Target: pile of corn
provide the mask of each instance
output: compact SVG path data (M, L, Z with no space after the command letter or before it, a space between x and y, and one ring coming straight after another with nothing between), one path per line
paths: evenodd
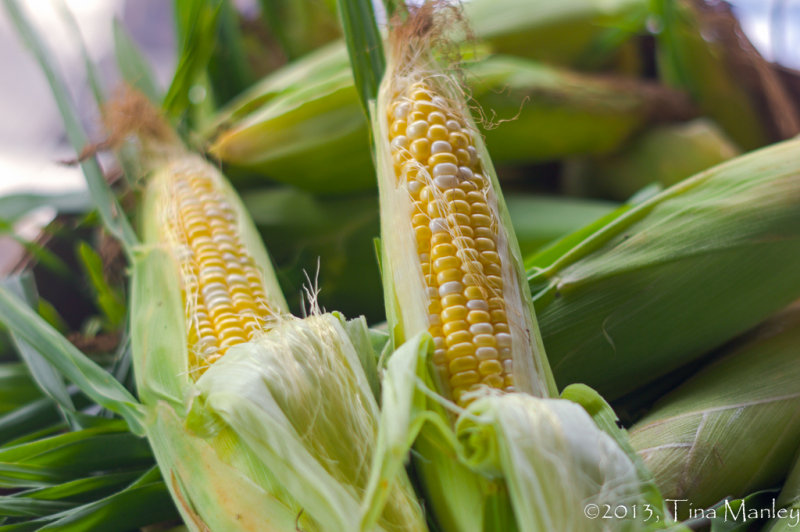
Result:
M350 56L330 13L324 9L281 30L280 17L303 8L263 4L267 25L291 62L253 85L211 114L170 89L160 111L137 95L124 105L142 114L109 134L134 187L137 232L121 239L127 261L131 382L112 378L21 299L17 284L0 284L0 320L35 380L70 425L30 433L0 415L0 426L21 431L0 441L0 502L0 531L90 526L113 531L86 494L63 496L65 506L45 504L59 496L34 477L38 454L57 430L82 434L99 424L46 383L67 378L84 397L125 420L105 430L148 439L154 468L117 495L125 502L155 478L174 518L191 531L582 531L719 530L730 520L784 530L799 513L800 381L792 369L800 341L797 300L800 296L800 139L765 144L776 135L746 89L724 93L756 125L748 132L708 97L708 56L720 53L712 38L704 49L696 39L703 11L690 0L571 0L530 2L475 0L462 9L432 1L411 9L390 3L387 32L367 50L374 69L367 72L351 42L378 34L368 3L338 2ZM663 81L632 79L641 67L636 35L653 25L653 16L665 24L657 36ZM555 172L559 192L595 198L539 198L515 193L527 172ZM238 16L230 3L197 2L193 12L198 27L216 20L228 33ZM118 208L106 184L90 180L98 210L113 234ZM225 91L210 66L200 77L221 97ZM201 145L231 173L232 181L195 149ZM205 61L221 69L226 62L209 51ZM22 12L9 0L9 11L24 29ZM183 124L170 116L186 100ZM119 530L151 524L133 518ZM370 15L353 29L354 12ZM254 189L264 178L281 184ZM194 68L188 51L180 68ZM456 65L454 50L468 59Z

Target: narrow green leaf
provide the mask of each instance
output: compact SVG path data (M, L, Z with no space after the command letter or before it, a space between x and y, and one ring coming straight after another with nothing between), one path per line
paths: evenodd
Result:
M87 78L98 108L102 108L105 100L103 87L96 67L91 59L80 29L74 15L64 0L60 0L54 4L69 31L78 45L82 57Z
M0 515L8 517L40 517L66 510L75 506L77 504L64 501L54 500L42 500L29 498L8 496L0 496Z
M153 462L152 453L146 441L128 432L127 427L121 420L103 420L102 424L91 428L64 433L11 446L0 448L0 487L29 487L50 486L104 472L124 472L151 466Z
M192 105L191 91L197 86L198 80L208 65L214 47L216 23L221 7L221 0L204 1L192 0L177 0L176 5L176 20L178 24L178 33L181 43L178 64L173 80L164 98L163 107L168 116L176 119L189 109ZM209 98L207 93L204 98Z
M88 276L95 295L97 305L102 312L107 322L106 326L107 330L116 330L121 326L125 318L126 310L124 302L120 293L109 285L104 276L102 260L98 253L90 246L84 242L79 242L78 253L82 267Z
M59 421L60 416L51 399L43 397L43 398L33 400L24 405L1 416L0 417L0 444L4 444L30 433L51 425Z
M121 74L126 83L142 92L153 104L160 105L163 96L159 88L151 67L121 22L115 18L113 25L114 48L117 64Z
M209 74L217 105L223 105L239 94L257 79L249 63L245 46L243 33L239 14L232 0L223 0L215 38L217 44L212 52L209 65Z
M42 207L53 207L60 213L68 214L85 213L91 209L91 203L88 194L84 191L53 194L29 193L10 194L0 197L0 213L2 213L2 219L11 222L15 221L32 210Z
M67 137L79 156L90 144L83 128L77 111L70 99L66 85L56 67L54 59L55 55L49 52L37 32L31 25L17 0L3 0L6 10L19 35L34 54L48 81L65 125ZM122 209L106 181L101 168L95 157L90 157L80 163L91 195L104 223L109 231L122 242L128 254L137 241L136 236Z
M1 526L0 532L22 532L30 530L56 530L60 532L83 532L87 530L114 532L124 529L135 529L165 521L177 519L178 515L169 495L168 489L158 474L157 468L151 468L126 488L105 498L39 519Z
M7 288L0 286L0 322L4 323L11 331L26 341L41 354L66 377L73 382L87 395L102 406L122 416L128 423L132 431L138 434L143 434L142 411L138 402L123 386L104 370L93 362L10 292Z
M376 23L373 7L371 0L338 0L339 11L356 86L364 112L369 117L369 101L377 98L378 90L386 65L381 36Z
M12 330L11 335L21 359L26 363L34 379L41 390L57 404L70 424L74 427L78 426L77 421L71 414L75 412L75 409L65 385L62 377L52 365L38 352L32 346L22 339ZM28 277L25 281L18 277L13 277L3 281L2 285L7 287L19 297L24 299L30 307L35 306L37 297L32 277Z

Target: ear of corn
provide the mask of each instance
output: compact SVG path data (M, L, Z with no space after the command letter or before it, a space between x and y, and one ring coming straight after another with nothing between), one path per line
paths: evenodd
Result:
M374 184L366 124L347 64L340 55L331 53L331 61L339 70L317 67L322 61L317 54L309 58L305 66L302 61L267 78L262 84L221 114L217 121L222 130L213 140L209 152L240 171L263 176L319 193L339 193L370 188ZM466 79L473 84L472 91L478 103L499 119L515 119L483 132L496 161L532 162L557 159L568 155L605 153L618 147L637 129L654 118L654 114L676 106L679 116L686 112L683 100L670 92L628 83L621 84L589 76L570 73L520 58L494 56L467 67ZM297 86L300 78L306 79L304 86Z
M545 397L554 390L522 275L522 260L494 171L477 129L459 97L455 86L423 69L391 64L380 91L374 125L381 206L382 242L382 263L387 314L396 346L422 330L431 333L435 346L433 358L441 388L459 404L466 404L462 394L481 386L509 391L518 390Z
M686 123L657 126L641 134L618 153L603 157L594 158L577 163L570 169L567 186L569 193L612 198L624 201L646 186L656 183L664 187L671 186L699 172L739 155L740 151L717 125L705 118L701 118Z
M616 50L617 46L599 46L611 36L618 45L626 41L625 36L630 36L643 31L649 11L647 0L568 0L557 2L529 2L525 0L504 0L500 2L488 0L466 2L465 13L473 25L476 36L486 40L496 52L529 57L551 63L588 67L596 66L606 61Z
M716 121L737 144L745 150L753 150L770 142L770 133L767 128L756 92L745 87L740 64L738 72L734 67L735 62L728 48L732 43L723 41L719 29L709 25L712 17L702 17L701 12L705 9L701 3L684 0L653 2L654 14L662 29L657 35L657 56L660 76L668 83L689 92L704 114ZM764 74L753 68L753 75L759 78Z
M704 508L728 496L739 497L776 485L786 475L800 440L800 370L794 362L800 337L800 306L795 305L769 320L714 362L656 403L652 410L631 428L631 442L646 464L666 498L688 500L678 508Z
M792 140L740 157L691 178L638 205L588 235L542 252L531 264L529 279L542 333L557 380L563 385L582 381L610 398L617 398L690 361L748 329L800 296L800 281L794 267L800 255L800 164L796 156L800 141ZM738 287L732 299L731 286Z
M425 530L422 514L403 470L381 479L389 495L378 508L365 501L366 484L373 467L379 469L384 456L374 452L379 412L372 392L376 385L361 366L374 358L364 320L346 324L341 317L318 314L302 320L288 316L267 256L244 209L216 169L194 156L177 153L152 174L147 193L144 226L145 246L138 251L134 268L132 296L134 366L139 394L148 412L148 435L162 471L185 522L194 530L296 530L361 530L362 515L370 514L362 530Z

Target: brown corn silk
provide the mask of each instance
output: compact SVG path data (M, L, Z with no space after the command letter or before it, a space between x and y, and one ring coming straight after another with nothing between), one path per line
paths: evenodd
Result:
M530 371L536 347L541 345L532 320L530 303L525 301L518 250L504 211L492 168L480 136L466 108L458 82L436 69L425 42L431 24L410 22L394 35L393 52L379 98L378 122L381 137L377 140L383 219L384 263L390 262L402 334L406 339L423 328L431 334L434 343L433 360L441 388L461 407L469 403L465 393L484 387L506 391L520 390L547 396L547 383L537 381L530 372L515 370L517 362ZM419 278L409 286L399 279L417 274ZM431 13L416 16L430 19ZM546 374L549 370L541 368L539 374Z

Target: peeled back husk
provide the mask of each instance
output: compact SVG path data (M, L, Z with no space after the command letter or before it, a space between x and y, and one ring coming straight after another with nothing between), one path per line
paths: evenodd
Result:
M383 379L381 424L379 447L397 460L394 467L400 467L400 460L414 441L415 468L422 484L432 517L442 531L491 532L499 530L586 532L596 531L687 530L673 522L650 476L628 444L626 433L615 424L613 411L596 393L581 385L565 390L565 399L538 398L522 393L492 394L479 398L460 414L454 427L449 424L449 407L433 390L434 382L428 369L430 341L420 334L408 341L392 354ZM602 512L604 505L634 507L645 512L618 518L600 518L592 512L595 503Z

